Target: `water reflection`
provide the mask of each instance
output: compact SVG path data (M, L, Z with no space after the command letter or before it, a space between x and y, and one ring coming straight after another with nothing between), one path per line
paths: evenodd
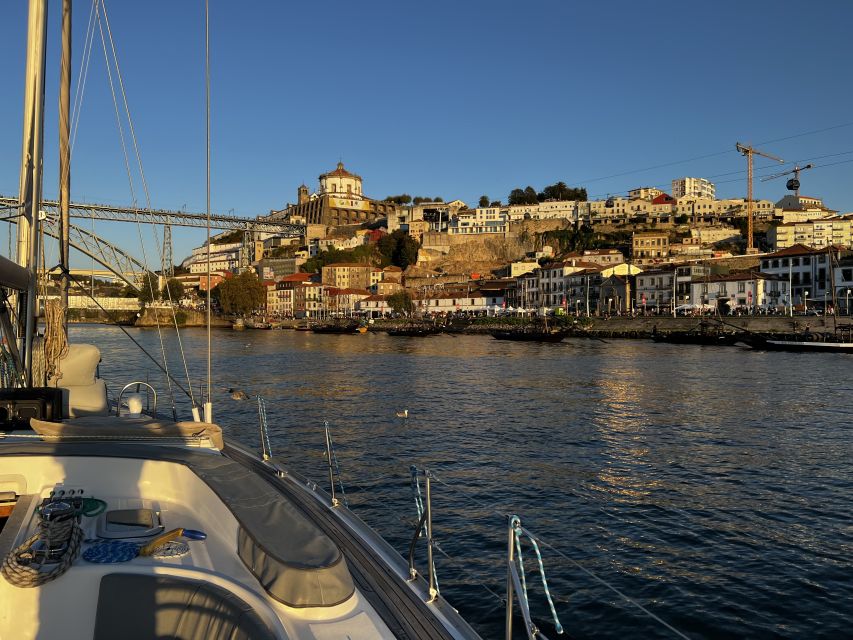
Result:
M292 332L215 333L215 413L230 435L257 447L256 404L232 401L225 390L231 386L266 397L275 450L297 471L323 479L322 423L330 420L347 493L358 512L401 550L409 541L413 508L408 486L408 464L428 466L453 488L436 486L436 533L449 554L463 557L476 578L502 593L504 525L499 512L518 512L530 528L695 637L843 637L853 613L853 588L848 578L853 544L851 397L847 356L782 354L621 341L569 341L556 345L509 343L478 336L399 338L378 334L339 336ZM612 595L559 557L545 552L550 581L569 632L575 637L670 637L612 600ZM101 371L120 384L148 376L163 389L162 375L114 329L75 327L72 334L99 343L105 356ZM487 638L501 635L495 600L475 582L447 563L439 565L446 594ZM183 332L192 372L204 372L204 331ZM156 332L131 330L140 341L158 352ZM404 422L394 415L403 407L411 412ZM183 371L173 356L172 370Z

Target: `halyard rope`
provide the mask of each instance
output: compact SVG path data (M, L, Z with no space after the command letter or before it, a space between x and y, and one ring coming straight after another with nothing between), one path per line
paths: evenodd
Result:
M84 535L75 517L64 520L48 521L39 521L39 531L9 553L4 560L0 572L9 583L20 588L29 588L36 587L56 579L67 571L79 554ZM52 565L39 564L31 550L33 545L40 540L44 541L46 550L56 544L67 544L57 563Z

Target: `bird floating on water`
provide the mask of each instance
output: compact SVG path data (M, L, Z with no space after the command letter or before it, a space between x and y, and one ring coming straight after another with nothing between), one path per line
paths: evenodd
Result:
M228 392L233 400L240 400L240 401L248 399L248 395L243 391L238 389L230 388L229 387Z
M396 417L401 418L408 418L408 409L403 409L401 410L396 412Z

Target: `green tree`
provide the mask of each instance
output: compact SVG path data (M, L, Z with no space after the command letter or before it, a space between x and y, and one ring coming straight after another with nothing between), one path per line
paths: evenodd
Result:
M479 200L478 206L481 208L485 208L489 206L490 200L488 196L486 195L482 195Z
M385 202L393 202L397 204L402 205L408 204L412 202L412 197L407 194L400 194L402 195L389 196L385 198Z
M177 302L184 296L185 290L183 283L175 278L167 280L161 293L161 298L165 301Z
M411 296L408 291L402 290L388 296L387 302L394 312L409 315L414 312L414 305Z
M244 316L262 307L266 299L266 289L254 273L247 270L235 277L229 278L220 283L214 290L218 290L218 300L224 312Z
M538 194L532 186L527 186L524 191L524 204L538 204Z
M538 196L540 201L550 200L567 201L585 201L587 198L587 193L585 188L571 188L567 186L565 182L560 181L552 185L546 186Z
M496 200L489 203L490 208L491 207L501 207L502 205L501 201L500 200Z
M141 285L137 296L140 302L144 305L148 304L160 298L159 279L156 273L150 272L146 272L143 277Z
M511 191L508 197L508 205L518 205L526 203L526 198L524 190L516 188Z
M417 262L418 251L420 247L419 243L405 232L401 230L397 230L392 233L384 236L377 242L377 249L381 256L383 266L394 265L404 269L410 265Z

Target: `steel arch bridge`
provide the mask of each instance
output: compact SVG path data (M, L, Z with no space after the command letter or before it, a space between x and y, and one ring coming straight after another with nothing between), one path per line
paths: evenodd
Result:
M207 214L165 210L153 210L88 203L69 203L70 217L79 219L160 224L167 228L174 226L205 228L207 224ZM79 226L71 224L69 228L70 242L72 247L99 263L136 291L140 286L133 274L153 270L118 246ZM297 237L305 233L305 226L268 218L249 218L211 213L210 220L211 227L220 230L244 231L244 235L254 233L269 233L291 237ZM44 213L42 220L44 232L54 238L59 238L59 206L57 201L43 200L40 208ZM0 210L14 210L20 205L18 199L0 195ZM4 220L16 224L15 217L9 217ZM171 247L164 247L164 254L170 251Z

